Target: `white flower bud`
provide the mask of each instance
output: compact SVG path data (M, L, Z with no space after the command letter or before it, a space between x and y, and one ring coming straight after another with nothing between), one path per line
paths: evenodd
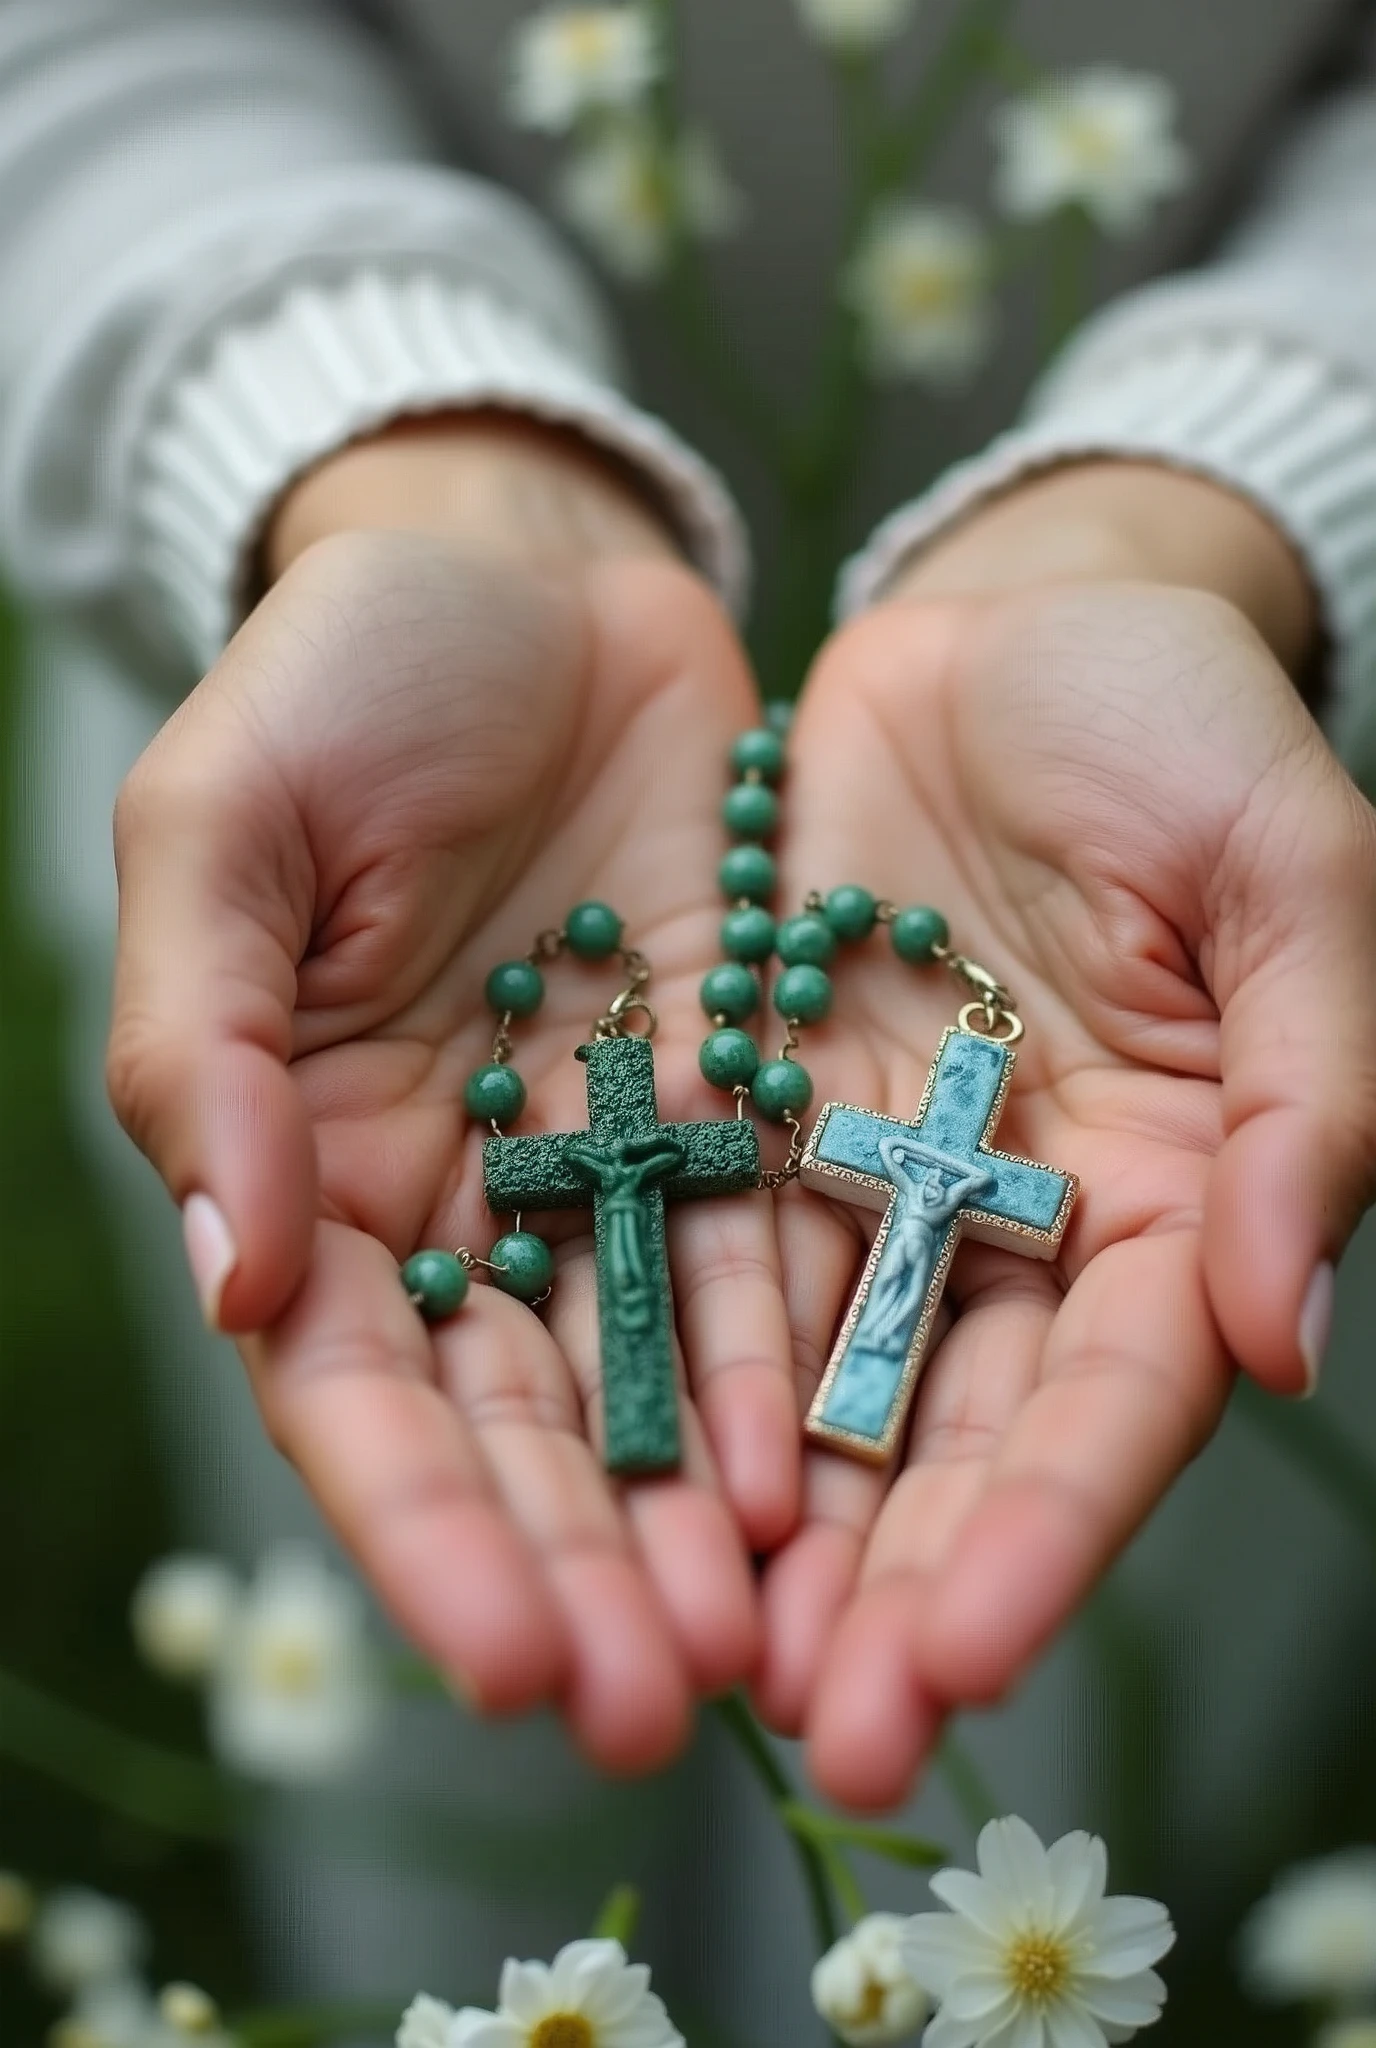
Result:
M898 1915L875 1912L865 1917L816 1963L811 1978L812 1999L818 2011L840 2038L855 2048L904 2040L924 2022L930 2012L929 2000L905 1967L901 1947L906 1922Z
M149 1666L166 1677L182 1680L202 1678L209 1672L223 1645L240 1596L239 1585L229 1567L213 1556L172 1555L154 1564L142 1577L132 1599L130 1618L136 1645Z

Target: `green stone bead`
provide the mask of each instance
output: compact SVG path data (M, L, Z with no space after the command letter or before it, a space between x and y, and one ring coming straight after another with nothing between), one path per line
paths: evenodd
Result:
M785 750L781 735L767 726L746 731L737 736L731 748L730 761L733 771L741 777L752 770L769 782L776 782L783 771Z
M723 920L720 930L722 949L732 959L758 964L767 960L773 952L776 938L775 921L768 911L753 904L731 910Z
M873 930L876 922L878 903L873 893L859 885L839 885L830 891L825 901L824 914L828 924L840 941L855 942L866 939Z
M492 969L485 984L486 1001L498 1015L509 1012L516 1017L527 1018L539 1008L544 996L544 980L539 970L528 961L516 960L501 963Z
M738 962L726 962L710 970L701 983L700 999L703 1010L710 1017L724 1016L730 1023L739 1023L756 1011L760 1000L760 989L757 979L747 966Z
M777 873L775 861L767 849L755 844L744 844L730 849L721 860L718 871L719 886L726 897L733 900L747 899L753 903L762 903L772 895L776 887Z
M554 1276L554 1258L549 1246L539 1235L525 1231L513 1231L499 1238L489 1255L494 1285L503 1291L527 1303L533 1302L551 1286Z
M463 1262L453 1253L438 1249L426 1249L413 1254L399 1269L402 1283L424 1321L432 1324L451 1317L464 1302L469 1288L469 1277Z
M772 790L762 783L746 783L742 782L730 789L722 801L721 814L725 826L733 835L746 840L762 840L771 836L777 826L779 810L778 798Z
M766 704L764 711L768 728L782 736L788 735L794 720L795 706L792 700L774 699Z
M704 1078L714 1087L728 1091L751 1082L759 1067L760 1061L759 1051L753 1039L744 1031L729 1027L716 1030L704 1040L699 1052L699 1066Z
M517 1119L525 1105L526 1090L519 1074L508 1065L493 1062L480 1067L469 1078L464 1089L464 1102L469 1113L476 1121L504 1126Z
M890 929L893 948L899 958L911 964L923 964L932 961L936 947L944 948L949 943L949 929L946 921L939 911L928 906L912 906L897 912Z
M804 1024L814 1024L825 1018L831 1006L833 991L831 980L824 970L814 965L799 965L788 968L779 976L772 993L773 1006L782 1018Z
M812 1082L806 1070L795 1061L779 1058L767 1062L760 1066L751 1085L752 1101L762 1116L773 1122L782 1122L787 1112L800 1117L811 1102Z
M785 920L779 927L776 941L779 958L786 966L809 965L824 967L830 963L837 951L837 939L829 924L821 915L806 912Z
M609 905L596 899L580 903L570 910L565 921L565 933L570 951L578 958L589 961L601 961L616 952L621 943L624 922Z

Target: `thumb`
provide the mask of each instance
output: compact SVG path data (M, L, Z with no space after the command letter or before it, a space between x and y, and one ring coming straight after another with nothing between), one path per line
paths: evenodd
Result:
M1376 816L1325 749L1304 794L1293 790L1230 847L1222 899L1230 905L1215 937L1215 996L1221 1015L1224 1142L1210 1175L1204 1222L1205 1279L1222 1334L1241 1366L1274 1393L1301 1394L1315 1388L1331 1319L1334 1266L1376 1187Z
M114 823L121 908L107 1082L119 1120L158 1170L182 1210L188 1254L207 1322L228 1332L258 1329L279 1315L304 1276L318 1204L313 1132L289 1069L297 962L309 939L314 893L312 864L295 808L263 757L193 696L137 765L121 792Z

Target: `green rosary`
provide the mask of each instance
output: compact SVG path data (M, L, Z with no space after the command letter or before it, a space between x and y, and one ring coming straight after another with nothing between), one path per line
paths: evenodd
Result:
M528 956L493 968L485 992L497 1019L491 1060L470 1077L463 1096L469 1113L492 1127L483 1152L484 1192L492 1210L516 1217L485 1260L468 1250L417 1252L400 1270L411 1299L427 1322L454 1314L466 1295L470 1269L486 1266L498 1286L534 1306L554 1278L550 1247L520 1226L523 1211L592 1206L608 1469L623 1476L673 1470L679 1462L678 1402L663 1207L671 1200L783 1187L789 1180L882 1213L869 1256L805 1424L811 1439L877 1463L897 1450L952 1258L962 1234L1048 1260L1057 1254L1079 1188L1075 1176L995 1150L991 1140L1005 1104L1024 1027L1011 995L985 967L951 948L946 920L931 906L897 907L853 882L807 895L801 912L777 924L768 907L777 886L776 864L765 843L776 831L785 751L780 731L766 726L739 734L730 756L737 779L723 800L722 818L736 842L720 862L719 883L729 905L720 930L725 960L705 975L699 998L712 1027L698 1054L703 1078L736 1099L735 1118L661 1124L655 1100L648 960L622 943L623 922L606 903L579 903L559 930L541 932ZM812 1079L795 1057L802 1029L825 1020L834 998L830 969L841 946L863 943L881 926L904 963L945 965L967 995L954 1026L943 1032L916 1115L907 1122L838 1101L824 1104L805 1142L800 1119L812 1102ZM511 1065L513 1020L533 1015L544 996L543 966L566 950L586 962L619 955L628 978L576 1055L588 1065L588 1130L565 1135L505 1136L525 1105L525 1087ZM776 954L781 965L769 997L786 1030L777 1056L766 1060L744 1026L762 1005L766 971ZM764 1172L746 1100L767 1120L790 1130L784 1166Z

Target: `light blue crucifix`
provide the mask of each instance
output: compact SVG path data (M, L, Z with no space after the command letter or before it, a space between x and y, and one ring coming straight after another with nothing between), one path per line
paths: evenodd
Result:
M867 1459L886 1461L898 1443L953 1255L962 1234L1047 1260L1056 1256L1078 1189L1077 1177L995 1151L989 1143L1004 1105L1017 1056L1008 1044L954 1027L944 1032L916 1118L910 1124L840 1103L827 1103L820 1112L801 1162L800 1178L816 1191L884 1211L872 1250L806 1422L809 1436Z

